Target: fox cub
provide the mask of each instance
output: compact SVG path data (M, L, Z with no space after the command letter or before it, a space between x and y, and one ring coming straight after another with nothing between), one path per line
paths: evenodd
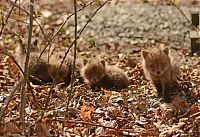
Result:
M54 81L56 84L64 82L66 87L67 86L70 84L71 80L71 69L73 58L70 56L67 57L64 61L62 65L61 64L62 61L65 53L63 52L57 52L52 54L49 58L49 61L47 54L44 53L41 57L37 63L37 61L40 55L40 54L36 52L32 52L30 53L29 66L28 70L30 75L29 80L34 84L39 85L51 83ZM16 54L15 52L16 59L18 62L21 68L24 69L25 59L26 53L25 55L24 47L22 47L21 45L16 48Z
M101 88L99 87L103 87L107 89L111 89L113 88L118 89L122 89L128 87L129 83L128 77L127 76L123 71L123 70L115 66L109 65L106 64L105 61L101 60L100 57L96 57L84 62L84 66L81 71L81 74L85 81L86 82L90 84L93 90L96 87Z
M52 54L52 55L49 60L48 70L51 77L54 81L58 83L63 82L64 82L67 87L70 84L71 80L72 69L73 63L73 57L69 55L69 57L68 55L64 61L63 60L64 56L65 56L65 52L59 52ZM80 76L80 70L82 66L82 65L81 61L77 59L76 61L75 68L75 75L77 79L78 79L80 83L83 83L83 81L81 77ZM61 64L62 62L62 65Z
M70 83L71 79L71 59L70 61L67 57L65 60L63 60L64 56L64 52L59 52L52 54L50 58L49 59L48 68L48 72L50 76L55 83L60 83L64 82L67 87Z
M32 75L29 78L30 81L34 84L39 85L52 82L52 78L50 76L48 72L48 61L46 55L42 55L40 58L38 62L37 61L39 57L40 55L39 53L35 52L31 52L30 55L28 71L29 75ZM24 69L26 54L25 50L21 45L17 47L15 51L15 55L16 59L18 62L23 71L24 71ZM37 62L37 64L35 63Z
M156 88L158 93L159 98L160 97L162 96L163 100L166 102L170 102L171 100L171 87L172 82L176 80L177 76L179 73L179 66L178 64L170 53L169 49L167 48L166 48L162 50L158 48L153 48L147 51L142 51L143 64L143 68L145 76L147 79L152 81Z

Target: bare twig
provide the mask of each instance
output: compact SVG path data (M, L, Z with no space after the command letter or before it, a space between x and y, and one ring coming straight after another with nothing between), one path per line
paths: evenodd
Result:
M39 60L42 55L46 49L49 45L50 41L51 43L55 37L60 31L64 26L70 18L71 17L75 14L75 12L73 13L67 17L63 23L61 25L58 30L54 33L52 37L50 39L48 44L47 42L47 44L42 51L38 60ZM83 7L76 11L78 12L91 5L95 2L93 1L91 1L91 2L87 4L87 5Z
M118 133L122 133L134 136L139 136L140 134L138 133L141 133L141 131L137 131L133 129L117 128L103 125L92 122L80 121L71 120L67 120L66 123L71 123L80 124L93 126L107 128L105 129L110 129L114 130ZM143 131L143 133L149 134L153 136L157 136L159 134L155 133L155 129L151 128L153 129L149 129L145 131ZM54 121L62 122L62 119L54 119Z
M75 77L74 71L75 71L76 56L76 52L77 48L76 50L77 46L77 24L78 26L77 21L77 6L76 2L77 4L76 0L74 0L74 12L75 14L74 19L75 23L74 36L74 54L73 65L72 69L71 84L71 90L70 90L68 99L67 104L67 110L68 110L70 99L71 101L71 96L73 89Z
M8 56L19 69L21 72L23 76L23 77L18 80L18 83L20 84L15 84L17 85L13 87L14 91L11 92L9 97L7 98L10 98L6 100L10 100L5 103L5 107L2 107L1 113L0 120L1 121L5 115L5 111L7 110L8 106L11 101L13 96L14 96L15 92L15 91L22 82L19 81L24 81L24 72L21 67L18 63L13 56L4 49L0 47L0 53L2 52L4 54ZM43 85L42 81L31 75L30 76L30 77L37 81L42 83ZM37 102L37 101L34 94L33 93L33 92L30 93L32 94L34 101L38 104L36 105L40 106ZM31 87L29 81L28 82L29 87Z
M28 45L27 50L25 63L24 74L25 74L24 77L25 82L24 83L22 87L21 96L21 103L20 114L20 118L23 124L23 129L25 136L26 134L25 118L25 113L26 97L26 87L28 79L29 74L28 67L30 55L31 47L32 32L33 18L33 8L34 0L30 0L30 10L29 23L29 27L28 31L29 29L28 38Z
M16 91L21 85L24 81L24 80L23 76L22 79L21 77L13 88L11 92L10 96L7 97L6 102L2 108L1 110L0 117L0 123L2 121L5 115L5 111L6 111L10 102L11 102L14 95Z
M75 12L74 16L75 14L74 19L75 24L74 33L74 53L73 64L72 68L71 83L71 90L69 91L68 98L67 102L66 111L68 114L69 103L71 99L72 95L72 94L74 90L73 85L74 87L75 76L74 71L75 71L76 55L77 39L77 4L76 0L74 0L74 14ZM66 120L66 112L64 115L63 128L63 130L65 125L64 124Z
M57 31L58 32L55 32L53 36L51 38L49 42L52 42L55 37L60 31L64 26L70 17L72 17L75 13L76 12L73 13L66 18L66 19ZM51 87L47 98L45 102L45 105L44 110L46 110L50 101L50 97L52 93L53 88L55 85L55 81L54 81ZM82 8L81 7L78 11L77 9L77 12L82 10L87 7L93 3L95 2L93 1L91 2ZM37 62L38 62L40 58L46 49L49 45L48 46L48 42L47 44L43 50L40 54L40 57L39 57ZM50 45L49 50L51 46L52 45Z
M32 16L33 20L36 22L39 27L41 31L44 36L44 37L47 41L49 45L50 44L49 40L45 33L44 32L43 28L42 27L35 17L32 15L27 11L15 3L10 0L8 1L14 6L15 6L20 10L24 12L29 16Z
M50 50L51 44L51 43L55 37L60 31L64 26L69 19L71 17L75 14L73 13L66 18L66 19L60 27L57 32L53 33L55 34L50 38L50 41L44 32L43 28L42 27L35 17L32 15L27 11L21 7L10 0L9 1L10 3L15 6L20 10L24 12L28 15L32 17L33 19L38 25L42 33L47 41L47 44L46 45L40 54L40 55L37 61L35 62L37 63L48 46L50 46L49 48ZM96 1L94 0L92 1L83 7L77 10L77 12L78 12L91 5Z
M54 80L52 84L49 92L44 105L44 110L47 110L48 105L50 101L50 98L52 94L53 88L55 86L55 82Z
M1 52L6 55L9 56L9 57L15 64L20 70L23 75L24 75L24 71L23 70L13 56L4 49L0 47L0 52Z
M2 35L4 27L5 27L12 12L15 6L15 5L12 5L12 7L9 12L5 20L5 22L2 22L2 27L0 31L0 37ZM15 0L14 4L15 3L16 4L17 0Z
M100 6L99 6L89 19L88 19L86 23L83 27L79 33L78 37L77 35L77 41L79 39L82 33L90 22L91 22L92 19L101 8L106 5L107 2L111 0L107 0ZM61 67L64 61L65 60L68 53L73 45L74 45L75 41L76 40L74 40L69 47L65 53L65 54L61 63L60 67Z
M37 61L37 63L46 49L47 47L51 45L51 43L55 37L60 31L64 26L69 18L73 16L75 14L73 13L66 18L66 19L60 27L57 32L55 32L53 36L52 36L50 40L48 38L44 32L43 28L42 27L35 17L32 15L30 15L30 13L21 7L10 0L9 1L10 3L15 6L20 10L26 13L27 15L32 16L33 20L37 23L41 31L44 36L44 37L47 41L47 44L42 51ZM83 7L76 11L78 12L91 5L96 1L94 0L92 1Z
M60 65L60 69L62 65L71 47L74 45L74 57L72 70L71 83L71 89L68 95L68 99L66 103L67 107L66 108L66 112L68 112L69 103L72 97L72 92L74 92L73 87L75 77L74 74L76 59L76 53L77 41L84 30L89 23L96 14L109 0L105 1L102 5L98 7L91 17L90 17L86 23L83 27L81 31L80 30L78 37L77 34L77 20L76 5L76 0L74 0L74 4L75 16L75 27L74 40L71 44L67 51L66 51L62 61ZM64 115L63 128L63 130L65 125L64 124L66 120L66 115Z
M190 18L189 20L183 11L182 11L180 7L175 4L175 3L170 0L166 0L170 2L170 4L174 6L182 15L190 25L192 28L193 29L194 29L198 37L200 37L199 31L197 27L190 21ZM190 36L190 33L189 34Z
M198 33L199 35L198 30L192 23L190 19L188 19L188 18L180 7L176 5L173 1L169 0L165 0L168 2L177 9L186 20L190 25L197 33L197 35Z

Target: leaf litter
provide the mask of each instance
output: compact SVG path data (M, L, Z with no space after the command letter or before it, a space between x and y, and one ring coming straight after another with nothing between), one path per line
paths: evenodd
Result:
M170 103L164 103L157 98L156 90L152 83L145 79L141 65L141 60L140 51L149 47L145 45L135 44L134 49L130 46L119 43L107 42L101 45L97 45L95 41L91 40L87 42L80 40L78 50L78 58L86 58L94 53L99 54L110 64L115 64L124 69L129 77L130 86L126 89L119 91L102 89L97 91L92 91L89 85L85 84L76 84L74 88L73 98L71 99L68 112L66 112L66 102L70 88L62 88L61 85L56 85L53 89L51 99L46 111L44 105L51 86L43 86L33 85L27 91L27 98L26 115L27 129L31 137L66 136L154 136L158 136L162 137L171 136L199 136L200 132L200 82L200 56L189 57L190 50L187 48L177 49L177 52L182 55L184 60L181 66L181 74L179 80L174 84L173 101ZM0 107L1 109L15 82L19 77L19 70L9 57L1 55L0 60ZM0 128L0 136L22 136L22 126L19 120L20 95L18 90L6 111L6 115L4 119L5 123ZM48 29L47 34L51 35L54 30L52 26L61 24L62 20L57 16L53 20L51 15L56 15L47 9L40 12L42 17L53 21L49 24L41 19L41 23ZM61 31L52 43L56 45L56 50L65 50L70 44L72 38ZM15 47L8 48L12 53L17 44L16 37L11 39L13 32L4 34L5 39L0 43L4 48L9 47L5 44L11 44ZM39 30L35 26L33 38L38 39L37 47L42 49L45 40L39 38L40 36ZM26 38L22 24L21 29L16 29L16 32ZM18 20L23 20L22 18L12 17ZM127 52L122 52L125 46ZM100 49L104 52L99 52ZM10 23L16 23L11 21Z

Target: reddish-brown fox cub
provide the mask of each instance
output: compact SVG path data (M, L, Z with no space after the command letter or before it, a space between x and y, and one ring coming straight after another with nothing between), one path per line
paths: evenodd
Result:
M72 69L73 61L73 57L69 55L69 57L68 55L64 61L63 60L64 56L65 56L65 52L59 52L52 54L52 55L49 60L49 63L48 68L49 74L54 81L58 83L64 82L66 87L67 86L70 84L71 80ZM80 70L82 66L82 65L81 61L77 59L76 61L75 68L75 75L77 79L78 79L80 83L83 83L83 81L81 77L80 76ZM62 62L62 65L61 64Z
M144 73L146 78L152 81L156 88L158 93L159 98L160 97L162 96L164 101L166 102L170 102L171 100L171 90L172 82L176 80L177 76L179 73L179 63L176 63L175 59L170 53L169 49L167 48L166 48L162 50L158 48L153 48L147 51L142 51L143 63L143 67Z
M105 61L101 60L100 57L97 57L93 58L84 63L85 66L82 69L81 74L85 81L86 82L91 85L92 88L99 87L97 88L103 87L107 89L113 89L111 88L118 89L122 89L128 87L129 83L128 77L127 76L123 71L123 70L115 66L109 65L106 64Z
M54 81L56 84L64 82L66 87L67 86L70 84L71 78L71 73L72 57L67 57L64 61L62 65L63 66L60 66L63 59L65 53L63 52L58 52L54 53L50 56L49 61L47 54L42 55L38 62L37 61L40 55L40 54L36 52L32 52L30 53L29 66L29 75L31 75L29 78L30 81L34 84L40 85L43 84L51 83ZM22 46L21 45L17 47L15 55L20 66L24 69L25 57L25 52Z
M30 55L28 71L29 71L29 75L32 75L29 78L30 81L34 84L43 84L47 83L52 82L52 80L48 72L48 65L47 67L48 61L46 55L42 55L38 62L37 61L39 57L40 55L40 54L35 52L31 52ZM17 60L19 64L22 69L23 70L24 70L25 60L26 56L24 48L23 49L22 45L21 45L17 47L15 53L16 60ZM37 64L35 63L37 62Z
M50 58L49 57L48 71L50 76L55 83L60 83L64 82L67 87L70 83L71 79L71 60L67 60L69 59L67 58L64 60L63 61L64 56L64 52L58 52L53 54L52 54Z

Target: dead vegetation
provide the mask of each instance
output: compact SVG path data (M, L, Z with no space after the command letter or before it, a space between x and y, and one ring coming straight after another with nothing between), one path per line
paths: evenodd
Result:
M168 41L158 41L153 44L151 40L144 44L138 43L131 45L114 42L105 41L104 44L99 44L92 40L85 40L81 39L81 28L79 28L78 35L80 39L77 44L77 59L86 59L91 57L96 54L101 55L104 60L110 65L115 65L124 70L129 78L129 87L119 91L106 89L92 90L90 86L86 83L81 82L77 74L73 85L67 87L57 83L48 85L33 85L32 83L26 87L26 96L21 96L19 89L13 92L20 82L20 71L13 59L11 55L14 55L15 48L21 44L20 39L26 46L28 35L27 26L29 22L27 22L28 9L29 1L24 1L16 5L12 10L13 1L6 1L0 4L0 12L2 33L0 35L0 103L1 113L0 136L4 137L13 136L25 136L23 130L27 136L34 137L63 136L104 136L158 136L162 137L173 136L191 136L198 137L200 133L200 68L200 56L190 56L190 49L187 47L178 47L174 46ZM72 49L68 50L74 42L73 34L67 30L68 26L74 26L73 22L67 20L73 10L66 12L66 8L62 2L58 2L54 7L52 3L35 1L35 9L33 25L32 47L31 51L35 51L41 53L45 46L52 46L53 53L62 52L67 52L68 55L73 56L74 50ZM180 68L180 78L173 84L172 103L163 103L157 96L156 90L152 83L145 79L141 64L141 56L140 52L150 47L163 45L172 49L183 58L183 62ZM93 1L79 1L78 11L83 8L88 8L86 5L95 4L94 8L98 9L104 3L97 0ZM25 128L20 118L20 107L21 98L26 99L25 112ZM2 112L8 99L13 93L13 96L5 111L5 117ZM90 21L91 15L88 19L88 24ZM9 14L12 8L11 14Z

